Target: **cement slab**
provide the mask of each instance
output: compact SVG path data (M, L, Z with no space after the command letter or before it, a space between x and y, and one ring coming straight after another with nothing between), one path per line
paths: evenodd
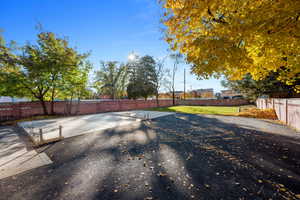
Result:
M171 112L164 112L152 111L138 110L135 110L131 111L119 112L115 112L112 114L117 114L119 115L131 117L141 119L153 119L170 115L172 115L175 113Z
M5 127L0 129L0 179L15 175L26 171L32 169L52 163L49 157L44 153L39 154L34 150L28 150L24 142L20 138L17 132L11 127Z
M103 113L88 115L69 117L53 119L24 122L17 124L24 129L35 141L39 142L40 139L39 134L40 128L42 131L44 140L50 140L59 137L59 127L62 126L62 138L68 138L85 134L92 133L103 130L117 127L127 125L139 123L145 119L152 119L173 114L173 113L151 111L133 110L135 111Z

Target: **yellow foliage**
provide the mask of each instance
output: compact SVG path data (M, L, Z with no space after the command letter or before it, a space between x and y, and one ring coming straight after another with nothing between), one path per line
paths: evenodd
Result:
M278 119L276 114L274 110L275 109L266 109L262 110L257 108L250 108L246 110L237 114L237 116L247 117L258 118L267 119L276 120Z
M257 80L265 78L272 71L280 71L279 80L290 85L296 85L295 89L300 89L295 80L300 78L300 1L296 0L216 0L162 0L165 10L165 14L164 23L167 27L166 34L166 40L170 45L172 49L177 50L186 55L187 61L193 64L192 71L196 74L202 77L218 76L224 74L231 79L240 79L247 73L251 73L252 77Z

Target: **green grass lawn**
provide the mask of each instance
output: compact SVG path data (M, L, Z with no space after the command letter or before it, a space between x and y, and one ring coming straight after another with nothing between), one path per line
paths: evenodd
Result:
M148 109L154 111L173 112L177 112L193 114L207 114L226 115L230 115L237 114L238 112L238 106L227 107L221 106L171 106L173 107L156 108Z

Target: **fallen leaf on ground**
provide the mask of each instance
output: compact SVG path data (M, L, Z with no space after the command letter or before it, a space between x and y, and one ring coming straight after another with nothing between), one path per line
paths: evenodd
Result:
M161 173L159 173L156 175L163 177L168 175L165 173L160 172Z

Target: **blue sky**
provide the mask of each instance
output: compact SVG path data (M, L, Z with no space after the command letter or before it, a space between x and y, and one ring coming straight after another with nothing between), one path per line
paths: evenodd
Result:
M37 32L35 28L36 24L41 23L45 31L51 31L61 36L67 36L73 46L82 52L91 51L90 59L94 66L95 70L99 68L99 60L108 61L114 60L122 62L126 62L129 53L133 51L141 55L147 54L159 58L166 56L168 53L168 46L166 42L162 40L162 34L160 30L161 25L159 21L161 13L161 9L155 0L111 0L107 1L101 0L28 0L24 1L20 0L1 0L0 25L0 29L4 30L3 35L6 40L15 40L18 44L22 44L35 41ZM187 89L209 88L213 88L217 91L223 89L219 80L212 79L208 80L197 80L194 75L187 73ZM185 67L189 73L189 66L182 65L177 72L176 85L176 90L183 90L183 68ZM172 62L166 61L166 67L170 67Z

